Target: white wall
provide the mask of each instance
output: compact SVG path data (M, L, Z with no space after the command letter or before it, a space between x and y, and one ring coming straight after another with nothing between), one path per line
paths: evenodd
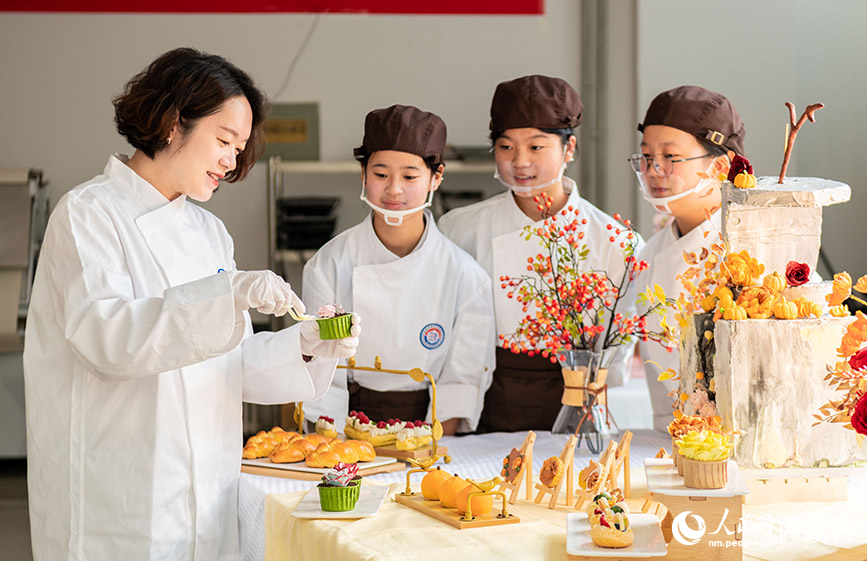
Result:
M846 182L853 188L851 202L824 209L823 247L836 270L848 270L854 278L867 273L867 244L861 243L866 228L861 212L867 209L867 200L863 188L867 183L863 138L867 112L864 94L867 89L867 37L862 26L867 19L867 3L857 0L831 0L819 3L802 0L729 0L725 2L697 2L693 0L638 0L638 113L641 118L653 97L661 91L684 84L697 84L726 95L740 111L747 130L745 149L758 175L778 175L782 161L785 126L789 119L785 101L793 101L799 117L806 105L820 101L827 106L816 113L816 123L807 123L799 133L787 175L824 177ZM645 221L650 213L650 205L643 205ZM636 146L641 141L635 132Z
M52 202L76 184L101 172L110 153L130 149L113 129L111 99L133 75L163 51L179 46L191 46L225 56L250 73L272 98L284 82L288 68L317 16L309 15L135 15L5 14L0 15L0 127L3 139L0 166L40 166L51 183ZM441 115L449 127L449 142L459 145L485 145L490 98L498 82L531 73L557 75L579 87L580 3L569 0L547 0L545 16L399 16L321 15L285 91L273 101L317 101L320 105L322 160L348 160L361 140L364 115L371 109L397 103L412 104ZM224 186L206 206L222 218L236 241L236 258L240 268L267 267L265 164L261 164L244 183ZM298 190L341 190L350 195L343 205L349 219L340 221L343 229L364 213L357 199L358 178L342 176L325 186L305 182ZM488 178L478 178L487 185L497 184Z

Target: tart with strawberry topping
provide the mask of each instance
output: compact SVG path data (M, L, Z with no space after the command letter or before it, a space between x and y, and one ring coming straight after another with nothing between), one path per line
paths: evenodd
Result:
M315 427L315 432L327 438L336 438L337 434L334 419L330 417L322 415L317 419Z
M395 445L400 450L411 450L423 447L432 443L432 429L430 424L419 420L416 421L403 423L404 426L397 431Z
M633 544L634 539L634 535L629 523L628 516L623 512L613 512L607 515L603 514L599 519L599 522L591 527L590 534L592 540L597 546L609 548L620 548L627 547Z
M344 431L346 436L354 439L367 441L376 446L386 446L395 443L395 434L388 431L386 422L373 423L365 413L361 412L351 411L346 420Z

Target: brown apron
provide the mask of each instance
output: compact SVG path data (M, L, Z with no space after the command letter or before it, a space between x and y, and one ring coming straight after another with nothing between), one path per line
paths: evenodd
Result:
M428 411L429 399L430 401L428 389L412 391L390 391L382 392L362 387L357 382L351 382L349 386L349 409L363 412L374 422L395 419L406 421L425 420Z
M478 433L506 431L510 432L530 430L550 430L560 409L564 385L560 365L540 356L529 357L525 354L516 354L498 347L496 351L496 367L491 385L485 395L484 407L477 430Z

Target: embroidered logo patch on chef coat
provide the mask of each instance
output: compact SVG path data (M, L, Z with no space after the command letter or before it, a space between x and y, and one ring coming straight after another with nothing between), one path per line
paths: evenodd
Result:
M444 340L444 330L442 326L436 323L430 323L423 327L420 333L420 342L425 348L433 350L441 346Z

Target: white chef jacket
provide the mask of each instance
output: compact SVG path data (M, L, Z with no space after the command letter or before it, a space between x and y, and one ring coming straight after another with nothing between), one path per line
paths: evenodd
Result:
M320 249L304 267L302 288L305 305L311 313L324 304L335 303L360 314L365 329L355 356L358 366L373 366L375 356L380 356L384 368L407 370L417 367L432 375L437 385L437 419L459 418L459 432L475 431L481 413L484 395L491 382L494 365L494 326L490 279L483 269L468 255L440 233L430 212L425 210L426 225L421 239L410 254L400 258L385 247L374 232L372 213L359 224L337 236ZM347 374L363 387L378 391L411 391L425 388L405 375L338 369L327 395L320 401L304 404L305 415L313 421L323 414L335 419L337 431L342 430L348 407Z
M242 400L269 403L314 399L326 391L337 361L317 359L308 364L302 362L298 329L253 335L248 313L235 314L230 277L217 271L234 269L232 239L219 219L181 196L171 202L125 165L125 155L111 157L103 174L76 187L61 198L50 218L40 256L27 322L24 367L27 422L28 478L33 555L35 560L239 559L237 500L242 443Z
M520 322L527 314L521 310L522 304L506 297L507 290L500 288L499 277L506 275L515 277L527 273L527 258L539 253L538 239L523 240L525 226L542 227L543 221L535 222L522 212L510 190L480 202L453 210L441 217L439 226L443 233L477 260L494 281L494 302L498 334L509 334L516 330ZM589 222L579 230L585 232L584 240L590 252L588 258L580 263L583 272L592 269L606 272L611 279L620 280L624 270L624 256L619 245L608 242L612 232L606 228L608 224L620 227L611 217L580 197L574 181L564 176L564 187L569 194L566 208L570 205L579 210L579 218L586 218ZM608 366L607 385L614 386L625 384L629 377L629 365L635 342L616 347ZM617 311L625 315L634 311L634 302L622 299ZM643 248L643 240L638 236L636 252Z
M716 212L684 236L680 236L676 224L673 220L651 237L637 258L646 261L649 267L639 275L634 284L636 293L644 291L658 283L667 296L676 299L684 290L681 283L676 276L684 273L689 266L683 259L683 251L699 254L702 247L708 247L713 243L717 243L720 224L720 213ZM647 384L651 398L654 428L661 431L666 429L672 418L672 408L673 398L667 394L678 388L678 382L670 380L658 381L659 372L671 368L680 373L680 359L677 346L670 353L659 343L651 341L639 341L639 351L644 365ZM651 313L647 318L647 328L659 332L661 316ZM668 325L674 328L677 324L673 316L674 312L669 311L666 317ZM659 366L646 362L655 361ZM706 238L704 232L710 232Z

